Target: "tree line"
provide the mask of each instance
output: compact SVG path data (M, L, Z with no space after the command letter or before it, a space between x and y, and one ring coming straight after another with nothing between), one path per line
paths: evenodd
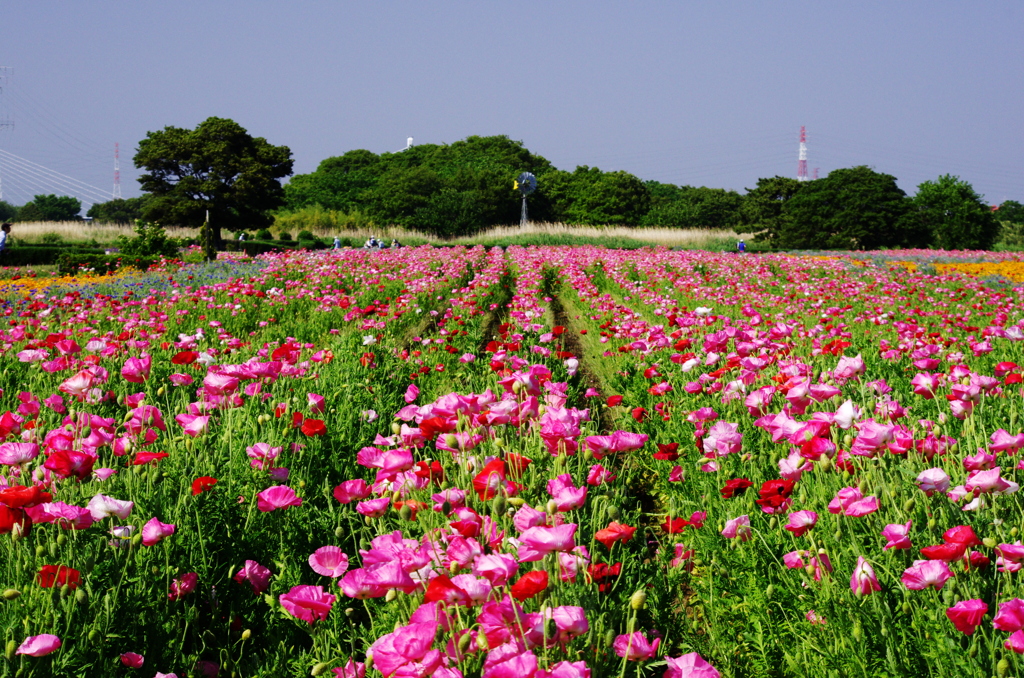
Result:
M256 230L311 210L349 215L361 223L393 224L439 236L467 236L491 226L518 223L521 198L511 182L525 170L537 176L538 188L528 199L530 221L572 224L727 229L756 233L756 239L775 249L873 249L887 246L990 249L1007 227L1024 223L1024 206L1008 200L995 211L967 182L948 174L921 184L912 198L898 187L895 178L865 166L834 170L822 179L802 182L784 177L761 178L745 195L731 190L645 181L629 173L582 166L566 172L507 136L474 136L449 144L421 144L393 154L354 150L323 160L314 172L292 176L291 150L252 136L232 119L210 118L193 130L170 127L146 134L134 158L145 195L93 205L86 215L100 221L127 222L142 219L167 225L200 226L208 220L214 230ZM54 219L59 207L68 213L75 198L38 196L9 217L23 220Z

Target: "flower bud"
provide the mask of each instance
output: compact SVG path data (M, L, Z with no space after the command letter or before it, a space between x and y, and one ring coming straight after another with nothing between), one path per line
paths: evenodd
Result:
M773 597L775 589L773 585L770 585L766 588L765 592L765 596L767 600L769 600Z
M472 633L468 632L460 636L458 642L458 653L462 655L468 652L470 644L472 643L474 639Z
M490 649L489 642L486 635L483 631L479 631L476 637L476 644L479 650L486 652Z
M550 499L546 505L546 512L549 514L554 514L558 512L558 508L557 504L554 499Z
M35 546L35 554L36 558L42 558L46 552L46 548L42 544Z
M252 635L252 631L249 629L244 629L241 635L241 640L246 641L250 639Z
M500 494L495 496L493 500L491 505L492 511L492 515L499 515L505 512L506 504L506 498Z
M910 498L905 502L903 507L904 511L908 512L912 512L916 506L916 502L914 498Z
M1001 677L1005 676L1010 666L1010 664L1007 658L1003 657L997 664L996 668L997 676Z
M617 520L620 516L620 512L618 507L614 505L609 505L606 510L607 517L611 520Z
M401 425L397 422L392 422L391 429L393 434L396 435L400 434L401 430Z
M336 538L341 539L345 534L345 528L342 526L337 526L334 532L336 537Z
M389 589L385 597L385 602L391 602L397 598L397 591L394 589Z
M12 639L7 641L5 651L5 658L9 661L13 661L16 655L15 654L17 647L16 641Z
M604 640L605 644L609 647L613 646L616 637L616 633L614 629L609 629L605 634Z
M632 595L630 599L630 607L634 610L640 610L644 608L647 600L647 595L645 591L641 590L637 590Z
M507 502L514 507L520 507L526 503L524 499L520 497L512 497L508 498Z
M399 515L403 520L408 521L412 519L413 515L412 509L407 502L401 506L399 511Z
M21 596L21 592L15 589L5 589L2 594L3 599L8 601L16 599Z
M329 665L324 662L319 662L312 667L310 674L312 676L320 676L328 669Z
M89 601L89 595L87 591L83 588L78 588L75 592L75 602L80 605L87 605Z

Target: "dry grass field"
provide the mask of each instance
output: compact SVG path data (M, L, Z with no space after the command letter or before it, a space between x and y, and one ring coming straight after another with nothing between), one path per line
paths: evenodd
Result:
M396 239L404 243L441 242L469 244L524 238L553 238L578 237L589 239L636 240L668 247L682 247L692 249L723 249L723 244L733 243L742 238L749 239L751 235L728 230L575 226L561 223L531 223L524 227L516 226L494 227L473 236L447 240L396 227L336 230L314 229L316 235L327 238L337 235L363 239L373 236L386 241ZM76 222L27 222L13 224L12 236L15 242L36 243L42 241L47 234L56 234L69 243L95 241L101 244L113 243L118 235L133 236L133 229L126 225L80 221ZM198 235L195 229L171 227L166 230L170 237L193 238Z

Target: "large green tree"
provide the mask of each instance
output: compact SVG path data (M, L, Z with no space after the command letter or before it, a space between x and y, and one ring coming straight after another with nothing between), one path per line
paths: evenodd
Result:
M853 168L834 170L825 178L805 183L785 204L783 210L784 218L778 233L777 246L788 249L858 249L867 250L888 247L915 247L927 245L928 235L913 211L911 202L897 185L895 177L877 172L864 165Z
M651 207L641 220L642 225L681 228L703 228L718 229L731 228L739 223L739 211L743 203L743 197L736 192L729 190L703 187L679 186L652 181L644 182L651 195Z
M739 222L750 231L757 233L757 240L768 243L773 246L779 246L782 235L787 229L789 218L785 211L786 203L806 184L790 177L775 176L770 178L759 178L755 189L748 189L739 212Z
M998 221L1006 221L1016 224L1024 224L1024 206L1019 202L1012 200L1008 200L1000 204L994 215Z
M921 221L931 234L931 243L939 249L956 249L985 250L991 248L999 234L1000 226L990 207L969 183L947 173L934 181L926 181L920 184L913 202Z
M130 224L143 218L143 209L151 196L145 195L140 197L124 199L119 198L102 203L97 203L91 206L86 215L96 221L113 223Z
M604 172L595 167L579 166L571 173L562 171L549 172L539 183L538 192L546 195L552 207L553 220L572 224L593 225L615 225L634 226L639 224L650 208L651 194L644 182L626 171Z
M12 204L6 201L0 200L0 221L9 221L15 219L17 215L18 208Z
M82 208L81 201L71 196L60 196L52 194L35 195L32 201L22 206L18 213L18 221L76 221L81 219L80 213Z
M136 166L147 171L138 178L142 188L152 196L143 210L144 218L164 225L201 226L208 217L215 239L219 239L220 229L233 231L265 228L273 222L269 212L284 204L284 191L279 181L292 173L293 163L289 147L271 145L263 137L253 137L237 123L229 119L212 117L199 124L195 130L172 127L149 133L140 143L134 161Z

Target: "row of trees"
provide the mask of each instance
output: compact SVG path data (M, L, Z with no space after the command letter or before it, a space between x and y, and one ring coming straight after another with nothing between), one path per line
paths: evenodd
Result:
M0 221L21 221L25 222L38 221L74 221L81 220L81 213L82 205L79 199L69 196L60 196L51 194L36 195L33 200L19 207L4 201L0 201Z
M860 166L832 171L825 179L805 182L778 176L758 181L757 187L748 192L741 209L744 225L759 233L758 239L781 249L875 249L889 247L934 247L942 249L990 249L1000 236L1002 221L1024 224L1024 206L1009 200L994 211L966 181L949 174L920 184L915 197L909 197L897 186L895 177Z
M291 150L252 136L232 119L209 118L193 130L170 127L146 134L133 160L144 172L139 179L145 196L93 205L87 215L102 221L144 221L198 227L208 222L217 238L220 230L254 230L270 226L275 216L310 210L328 210L444 236L466 235L490 226L517 223L521 202L511 179L526 170L538 177L538 190L528 198L531 220L590 225L655 226L685 228L735 228L759 233L758 238L777 248L853 248L904 247L989 248L1001 228L991 209L967 183L949 175L921 184L912 199L897 187L895 178L863 166L833 171L824 179L804 183L782 177L760 179L748 193L644 181L624 171L606 172L584 165L565 172L506 136L472 137L450 144L427 144L381 155L358 149L324 160L313 173L296 175L284 186L281 181L292 174ZM17 211L17 218L59 219L76 217L81 207L74 198L40 196ZM999 218L1016 219L1014 203L1005 203ZM73 209L73 216L55 217L57 208Z

